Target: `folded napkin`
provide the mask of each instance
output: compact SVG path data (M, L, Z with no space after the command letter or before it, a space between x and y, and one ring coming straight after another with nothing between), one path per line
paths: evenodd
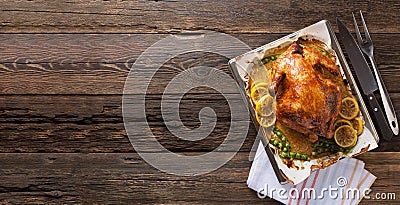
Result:
M312 173L309 177L302 182L296 185L289 183L282 185L278 182L270 162L261 143L260 143L255 156L249 175L247 182L249 188L255 190L259 198L272 198L285 204L294 204L298 205L303 204L358 204L364 196L369 194L371 185L375 182L376 177L364 169L364 162L353 158L345 158L340 160L336 163L324 169L318 169Z

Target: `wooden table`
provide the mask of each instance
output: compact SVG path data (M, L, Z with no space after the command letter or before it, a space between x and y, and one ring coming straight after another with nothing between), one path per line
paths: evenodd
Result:
M255 48L323 19L331 21L336 29L335 18L339 17L352 26L351 11L363 9L376 49L376 60L396 109L400 110L400 53L398 47L400 43L400 5L398 1L290 1L245 1L233 0L188 2L166 1L59 1L55 2L22 0L13 2L1 0L0 29L0 204L95 203L166 203L170 204L207 203L262 204L274 200L257 198L256 193L247 188L246 181L251 164L247 157L255 138L255 131L252 124L244 145L234 158L221 168L208 174L191 177L180 177L161 172L146 163L135 152L125 132L121 110L121 102L124 83L132 64L145 49L166 36L188 30L208 29L229 34ZM201 108L209 106L217 110L218 121L216 130L200 143L183 141L176 138L165 128L159 107L162 92L155 88L149 91L146 112L154 134L162 145L174 152L191 155L204 153L212 150L224 140L229 128L227 105L223 97L211 89L196 89L186 94L181 103L180 113L185 125L192 128L199 126L198 113ZM368 170L378 177L372 188L374 193L396 193L397 200L363 200L362 204L399 203L400 191L400 180L398 173L400 166L400 142L398 138L390 142L380 142L380 148L357 157L364 161ZM167 62L156 77L160 87L164 85L181 70L192 66L205 65L217 68L227 72L227 59L215 54L196 52L179 56Z

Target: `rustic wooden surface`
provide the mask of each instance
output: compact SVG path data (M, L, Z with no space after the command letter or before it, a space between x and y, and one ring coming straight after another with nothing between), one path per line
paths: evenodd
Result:
M247 138L239 153L223 167L209 174L193 177L178 177L160 172L143 161L135 152L124 130L121 108L122 92L125 80L133 63L145 49L166 36L188 30L207 29L227 33L241 40L252 48L257 47L323 19L331 21L334 27L336 16L351 26L351 11L363 10L376 48L376 60L398 114L400 109L400 52L397 47L400 43L400 3L396 1L278 1L196 1L62 1L0 1L0 204L79 204L108 203L205 204L228 203L241 204L275 202L270 199L258 199L255 193L247 188L246 181L251 164L248 160L248 155L255 138L255 130L251 124ZM223 96L210 89L198 88L186 94L181 103L180 116L187 127L199 127L198 112L207 105L216 111L218 118L217 127L207 138L198 143L184 141L174 137L164 125L159 107L164 86L181 70L200 65L212 66L227 72L227 59L215 54L196 52L179 56L167 62L157 74L149 89L146 104L146 112L152 131L162 145L172 151L187 154L208 152L217 147L225 138L230 126L228 106ZM379 148L358 158L365 161L367 169L378 177L372 188L374 193L393 192L400 198L400 179L397 174L400 169L400 138L389 142L381 142ZM399 203L399 200L383 201L369 199L361 203Z

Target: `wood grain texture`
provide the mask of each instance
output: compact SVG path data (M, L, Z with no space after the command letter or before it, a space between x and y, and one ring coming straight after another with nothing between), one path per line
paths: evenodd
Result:
M398 81L400 74L400 53L396 46L400 44L400 4L397 0L381 1L327 1L260 0L254 1L226 0L218 1L195 1L153 0L147 1L125 0L112 1L94 0L90 1L0 0L0 204L225 204L280 204L272 199L258 200L256 193L247 188L246 181L251 164L248 159L256 134L252 123L241 150L234 158L221 168L205 175L190 177L180 177L160 172L143 161L133 148L124 129L121 104L124 84L132 65L143 51L168 35L190 30L212 30L230 34L254 48L258 47L323 19L330 20L336 32L335 19L339 16L353 31L351 11L363 10L370 31L376 48L375 57L396 109L400 110L400 87ZM151 82L146 99L146 113L152 132L163 146L174 152L186 155L196 155L211 151L224 140L229 129L231 117L224 97L209 88L197 88L185 95L180 104L180 116L185 126L192 128L200 127L199 111L207 106L214 110L218 118L216 129L205 139L198 142L189 142L173 136L165 126L160 109L160 101L165 87L171 79L183 70L195 66L211 66L228 73L227 58L205 52L196 52L180 55L165 63ZM377 150L357 157L366 162L366 169L378 177L372 188L372 194L393 192L400 196L400 179L397 175L400 165L400 138L390 142L382 142ZM399 199L393 201L365 200L360 204L399 204ZM236 135L236 140L243 136Z
M51 34L24 34L20 35L12 34L1 34L0 39L0 71L1 77L0 94L121 94L123 89L126 78L134 62L143 51L159 40L165 37L165 35L127 34L61 34L57 35ZM228 73L227 58L214 54L197 52L180 55L165 63L154 78L157 83L151 85L151 93L158 94L162 93L166 84L179 72L193 66L208 66L223 70ZM376 49L376 59L387 88L391 92L400 92L396 77L400 76L400 53L395 45L400 44L400 34L381 34L373 36ZM241 40L252 48L258 47L281 37L287 34L243 34L234 36ZM225 49L232 49L228 45Z
M4 135L0 139L0 152L128 152L133 151L124 128L121 104L122 96L37 96L0 96L0 132ZM147 119L151 130L161 144L173 151L210 151L217 147L226 137L229 130L231 118L228 105L223 96L215 93L207 96L213 96L204 100L205 95L193 94L185 95L180 104L180 118L188 128L196 129L200 124L198 114L203 107L210 107L215 111L218 121L214 130L206 139L199 142L192 142L179 139L169 132L163 121L160 106L161 100L158 96L150 97L146 102ZM248 151L251 147L256 133L252 124L244 146ZM246 137L246 133L237 136L237 138ZM236 121L241 119L231 119ZM240 97L236 98L241 101Z
M86 203L126 204L147 203L157 204L166 203L202 204L206 203L219 204L225 202L237 204L259 204L274 201L269 199L258 199L256 193L247 188L246 182L251 163L246 152L239 152L234 158L220 169L204 175L192 177L180 177L160 172L143 161L138 155L133 153L121 154L114 154L110 153L104 154L57 154L53 153L45 154L0 154L0 203L4 204L9 203ZM375 174L379 174L378 178L372 187L371 197L374 193L393 192L399 195L400 183L396 169L400 164L400 156L396 153L366 153L358 158L368 161L365 168ZM398 199L391 201L367 200L363 199L362 204L398 203Z
M22 0L9 2L11 1L1 0L0 5L0 33L17 33L21 32L32 33L173 33L185 30L193 30L208 29L222 31L230 33L273 33L292 32L323 19L331 20L333 23L338 16L347 22L351 22L351 11L363 10L371 31L375 33L398 33L400 19L397 14L400 7L399 2L395 0L385 1L364 1L360 0L354 1L331 1L327 0L319 1L298 1L286 0L277 2L269 0L244 2L239 0L208 1L132 1L104 1L100 0L90 1L59 1L51 2L43 0L37 1Z
M130 143L124 127L121 106L122 96L118 95L91 96L49 95L2 95L0 99L0 132L2 136L0 140L0 152L125 152L130 152L134 151ZM191 142L177 138L167 129L164 123L160 108L161 96L157 95L149 97L146 103L146 109L147 119L152 132L163 146L174 152L185 151L210 151L214 149L225 139L230 127L230 117L229 106L223 96L217 93L197 94L186 94L180 104L180 118L188 128L196 129L200 124L198 116L201 109L205 107L210 107L216 112L218 120L215 130L205 139L200 142ZM241 137L247 137L242 147L242 151L251 151L257 132L250 121L250 127L247 135L238 135L237 140ZM400 151L400 138L394 138L392 142L381 141L376 151ZM397 111L400 109L400 93L392 93L391 96ZM238 96L238 101L242 100Z

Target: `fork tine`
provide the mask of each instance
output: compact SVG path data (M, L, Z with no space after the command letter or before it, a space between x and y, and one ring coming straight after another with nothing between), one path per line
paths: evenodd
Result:
M355 25L355 29L358 42L359 45L362 45L363 41L363 40L360 33L356 19L354 13L352 12L354 24Z
M366 41L371 42L371 38L366 25L363 15L361 10L360 9L360 13L363 26L364 32L365 38L366 36Z

